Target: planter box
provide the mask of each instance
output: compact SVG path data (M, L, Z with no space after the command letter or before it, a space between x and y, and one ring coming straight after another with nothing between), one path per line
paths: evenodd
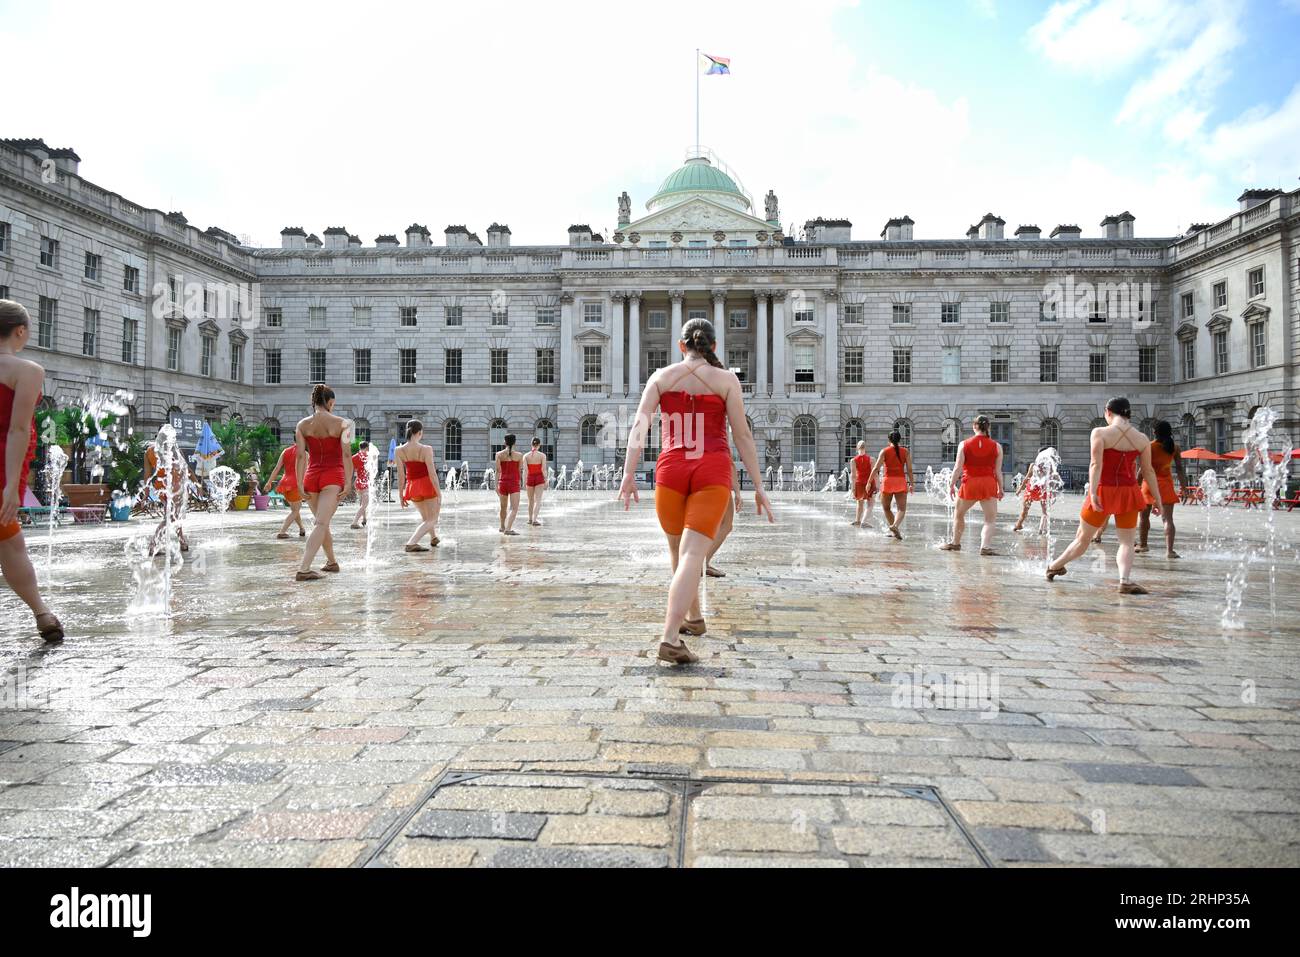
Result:
M132 508L132 504L129 500L126 504L119 506L112 503L109 507L109 514L112 521L119 522L124 522L130 519Z
M269 495L261 494L253 495L253 504L255 509L259 511L263 511L268 509L270 501Z
M246 495L239 495L234 498L231 507L236 510L246 510L249 508L250 500L250 496Z
M69 507L108 506L110 498L110 487L105 484L63 484L62 493L67 498Z

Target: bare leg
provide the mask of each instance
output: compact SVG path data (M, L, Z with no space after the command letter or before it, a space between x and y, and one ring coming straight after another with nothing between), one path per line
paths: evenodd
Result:
M499 507L499 531L503 533L506 531L506 515L507 511L508 497L498 493Z
M324 546L328 561L334 561L329 526L338 504L339 490L336 486L329 486L319 493L307 495L308 502L315 520L314 528L307 539L301 564L299 570L303 572L309 571L317 552Z
M536 505L536 486L529 485L526 489L527 497L527 521L530 526L534 524Z
M959 499L956 504L955 518L952 533L951 544L960 548L961 541L964 533L966 512L975 504L972 500Z
M908 493L905 492L896 494L895 499L898 511L897 521L893 524L895 528L901 528L907 509Z
M1021 512L1013 531L1019 531L1022 529L1031 505L1030 501L1026 498L1023 502Z
M1062 569L1086 552L1095 535L1100 530L1081 520L1074 539L1049 567L1056 569Z
M999 505L994 497L980 502L984 518L984 523L981 534L981 550L990 550L996 527L996 519Z
M699 618L698 605L699 583L707 553L712 539L690 529L685 529L680 539L676 554L675 571L670 587L662 641L668 644L681 644L679 629L686 617Z
M505 521L505 531L511 532L519 510L519 501L520 497L519 492L513 492L505 500L508 504L508 512Z
M865 499L858 499L856 502L856 506L855 519L852 524L856 526L861 526L866 503Z
M50 610L43 600L39 591L36 574L28 554L23 534L20 532L0 543L0 569L5 580L20 599L24 601L35 615L49 614Z
M872 525L872 517L874 502L874 497L869 496L865 501L865 515L863 523L866 527Z
M545 484L532 487L536 498L536 505L534 513L534 520L536 524L540 525L540 510L547 487Z
M706 570L716 572L712 565L712 560L733 529L734 521L734 509L730 503L725 512L717 533L712 540L711 546L706 557Z
M670 554L670 566L675 578L679 564L679 554L681 546L682 536L667 536L668 545ZM687 618L697 621L703 618L699 605L697 588L694 594L694 598L686 614Z
M1176 533L1174 518L1175 503L1167 503L1162 505L1162 516L1164 523L1164 531L1167 553L1167 557L1172 558L1179 557L1174 548Z
M431 540L436 537L436 527L441 505L441 496L430 500L426 500L414 503L423 521L417 527L405 545L417 545L426 534Z
M891 507L894 497L893 493L881 493L881 499L882 509L884 513L888 526L892 528L896 522Z
M1119 544L1116 556L1116 560L1121 584L1130 582L1134 556L1134 546L1136 535L1136 529L1124 529L1116 528L1116 534Z
M1148 547L1148 539L1151 521L1150 520L1152 508L1148 505L1141 511L1139 521L1139 536L1138 540L1141 551L1146 551Z

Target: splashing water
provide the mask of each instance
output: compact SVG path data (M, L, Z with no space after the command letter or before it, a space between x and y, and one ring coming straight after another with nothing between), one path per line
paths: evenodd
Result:
M1218 475L1214 469L1206 469L1199 478L1202 493L1201 503L1205 510L1204 534L1204 549L1209 552L1211 545L1211 529L1212 509L1224 503L1225 493L1220 485Z
M159 431L155 446L158 464L154 474L144 476L144 489L149 489L160 479L165 492L160 496L164 516L162 527L154 532L135 536L126 542L124 549L126 558L132 570L135 588L127 613L138 615L171 617L171 591L173 574L185 564L178 531L182 524L188 501L188 482L183 479L177 484L174 477L188 474L184 454L178 446L175 430L169 425L164 425ZM161 571L155 566L154 558L160 547L164 558ZM158 541L159 531L163 537Z
M46 569L47 584L52 583L51 573L52 567L52 551L54 530L58 521L61 498L61 479L69 458L60 446L51 444L48 449L44 473L48 491L48 507L49 505Z
M1227 476L1232 480L1260 486L1262 490L1262 507L1265 513L1266 536L1263 557L1252 554L1255 550L1249 545L1243 546L1243 556L1236 572L1228 577L1225 607L1222 618L1223 627L1229 629L1242 628L1241 612L1248 575L1248 565L1257 557L1267 558L1269 572L1269 603L1271 616L1276 619L1276 532L1273 503L1286 487L1292 450L1290 443L1284 436L1276 453L1270 449L1272 431L1279 415L1271 407L1261 406L1256 411L1243 437L1246 453L1241 463L1228 469Z
M784 491L784 466L778 466L776 473L776 485L775 487L777 491Z
M495 479L495 473L493 469L489 467L484 470L480 490L488 490L494 487Z
M364 563L368 570L372 565L372 558L378 527L376 513L378 505L379 453L378 448L372 443L367 449L364 464L367 488L361 494L366 495L366 541L364 557Z
M952 467L944 467L936 472L931 466L926 466L925 485L926 492L931 501L943 505L946 511L949 542L955 533L955 515L957 496L952 487L953 471Z
M1031 490L1037 490L1043 503L1040 521L1040 533L1046 537L1046 567L1050 567L1053 557L1053 539L1051 533L1051 509L1059 499L1064 487L1064 482L1060 473L1060 456L1055 448L1047 447L1038 453L1024 480Z

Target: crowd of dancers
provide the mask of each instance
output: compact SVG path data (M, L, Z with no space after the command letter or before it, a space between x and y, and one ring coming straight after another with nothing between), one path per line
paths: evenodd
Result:
M628 439L619 497L625 510L640 499L636 474L652 422L660 422L661 449L655 463L654 506L666 542L672 574L657 657L674 665L697 661L683 638L707 633L698 595L702 577L725 574L711 563L743 505L739 477L731 451L732 442L751 482L756 516L774 522L737 376L718 361L713 325L698 317L685 324L678 345L683 359L657 370L646 383ZM1169 424L1156 425L1154 441L1131 426L1129 400L1116 396L1105 405L1105 425L1092 431L1089 482L1075 538L1045 569L1048 582L1063 575L1113 521L1119 543L1116 556L1121 594L1143 594L1147 590L1131 579L1134 553L1147 550L1151 514L1163 517L1167 556L1175 559L1173 510L1179 497L1171 471L1187 484ZM282 451L263 491L278 490L289 510L275 537L288 540L295 525L304 545L294 579L311 582L341 571L330 526L343 499L355 491L360 505L350 527L363 529L368 522L371 447L365 442L354 454L348 420L334 414L335 392L324 384L312 388L312 412L295 425L295 442ZM45 373L39 364L18 356L30 338L31 319L23 305L0 299L0 569L12 589L31 608L39 634L49 642L63 639L64 628L43 600L17 519L36 445L34 415ZM949 492L956 499L952 534L942 550L961 551L968 512L978 504L984 517L979 554L992 557L999 501L1004 497L1002 446L990 437L988 416L978 415L957 454ZM862 441L852 461L855 527L870 526L875 498L878 494L888 533L901 542L909 495L915 487L912 457L896 430L873 460ZM403 549L419 554L439 545L437 529L443 498L431 447L422 443L423 425L413 419L394 455L400 506L416 510L419 521ZM548 461L537 437L522 454L512 433L495 457L500 534L514 537L522 490L527 492L527 524L540 527L541 502L548 485ZM161 463L151 446L145 474L168 514L152 538L155 551L164 535L175 533L180 549L189 549L181 523L185 467ZM1037 462L1021 487L1022 507L1015 531L1021 531L1034 502L1047 518L1048 494ZM309 533L300 512L304 500L315 520ZM313 568L322 551L326 562Z

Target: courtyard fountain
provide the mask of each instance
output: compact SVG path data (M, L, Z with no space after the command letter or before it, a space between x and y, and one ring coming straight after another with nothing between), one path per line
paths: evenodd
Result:
M495 472L490 466L484 470L483 475L482 482L480 486L480 490L489 490L495 488Z
M946 466L936 472L932 466L927 466L924 482L926 492L931 501L944 506L946 513L946 534L950 542L954 527L957 496L952 487L953 468Z
M365 527L366 539L364 563L367 568L372 567L374 548L378 527L376 518L379 462L379 450L373 443L367 449L364 462L367 488L362 494L367 496L366 512L367 518Z
M226 466L216 466L209 474L206 480L213 504L216 509L218 517L218 537L204 543L206 548L213 549L231 547L235 544L234 539L224 536L224 517L238 489L240 478L235 470Z
M60 446L52 443L48 446L44 475L48 491L48 526L46 568L47 581L51 580L54 530L58 522L61 499L61 478L68 462L68 456Z
M1051 510L1060 497L1064 488L1064 482L1060 473L1060 456L1055 448L1047 447L1039 452L1023 480L1030 488L1040 490L1043 506L1039 522L1040 533L1046 537L1046 562L1049 567L1052 560Z
M188 481L180 482L179 502L171 502L175 488L172 477L177 473L185 474L187 468L183 451L179 448L175 431L171 425L163 425L154 444L158 463L155 473L143 476L141 496L146 496L160 477L167 494L161 497L163 520L160 529L132 536L124 545L125 556L133 575L134 589L127 611L132 615L170 617L172 580L176 571L183 567L184 561L178 530L184 519L188 501ZM154 559L161 547L163 559L161 570L157 567Z

